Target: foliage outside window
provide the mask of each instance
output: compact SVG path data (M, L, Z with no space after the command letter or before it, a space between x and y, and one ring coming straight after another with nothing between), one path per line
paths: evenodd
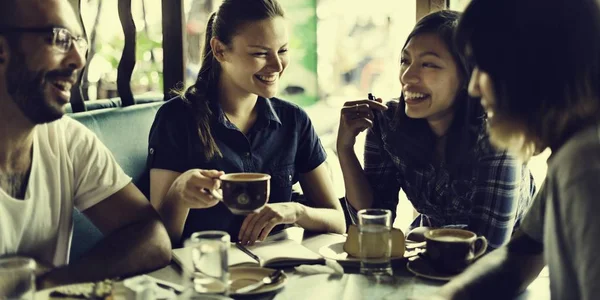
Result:
M116 83L117 77L117 68L121 58L124 41L124 37L118 14L118 0L83 0L81 4L81 10L84 23L91 46L88 56L88 64L82 82L82 86L85 100L91 100L109 98L118 96ZM132 13L136 28L136 64L132 75L131 86L134 95L147 94L158 94L162 93L163 80L162 69L163 64L161 10L161 0L132 0Z

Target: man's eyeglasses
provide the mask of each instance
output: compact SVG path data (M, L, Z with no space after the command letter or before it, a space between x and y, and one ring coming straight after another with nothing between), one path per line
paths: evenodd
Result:
M63 53L67 53L71 48L73 44L81 53L85 53L88 49L88 44L87 40L83 37L77 37L72 34L69 30L63 27L9 27L7 28L0 28L0 34L23 33L31 33L48 34L51 38L50 43L58 50Z

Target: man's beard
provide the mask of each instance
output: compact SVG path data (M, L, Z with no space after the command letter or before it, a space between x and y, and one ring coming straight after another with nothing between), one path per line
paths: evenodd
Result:
M16 49L12 49L18 51L12 51L13 54L7 67L7 80L8 92L22 112L33 124L39 124L48 123L60 119L64 113L65 110L51 106L44 92L46 86L52 78L59 76L69 77L74 76L73 70L54 70L46 73L42 71L36 72L29 70L26 63L24 54Z

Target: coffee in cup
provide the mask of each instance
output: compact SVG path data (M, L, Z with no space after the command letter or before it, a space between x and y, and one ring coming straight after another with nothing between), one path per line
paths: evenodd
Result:
M261 173L228 173L220 176L222 193L222 197L213 193L213 195L225 204L233 214L240 215L246 215L257 211L265 205L268 201L270 193L270 175Z
M453 274L459 273L463 270L475 260L485 253L488 244L486 238L482 236L478 236L474 233L470 231L461 229L433 229L425 233L426 245L426 250L425 257L431 263L432 267L441 272Z

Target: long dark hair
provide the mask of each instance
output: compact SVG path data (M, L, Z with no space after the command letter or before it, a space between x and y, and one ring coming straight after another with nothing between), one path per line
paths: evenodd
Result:
M241 26L250 22L277 17L284 17L284 11L276 0L224 0L217 11L211 14L207 23L201 67L196 82L180 96L191 108L197 123L199 137L203 146L203 154L207 160L222 155L211 133L210 123L214 116L210 106L210 101L217 101L217 94L218 82L221 72L220 64L214 57L210 43L212 37L218 38L224 44L230 46L233 38Z
M456 47L453 40L455 27L456 29L460 16L459 12L448 10L442 10L427 15L419 20L409 35L402 49L406 47L413 37L423 34L435 34L440 37L446 46L457 66L460 78L460 86L456 94L453 107L454 111L454 116L447 133L446 147L445 151L446 163L450 170L458 171L457 168L467 168L471 160L470 154L480 132L483 128L484 113L479 103L470 98L468 94L468 84L473 67ZM426 165L432 161L435 151L436 137L426 119L412 119L406 115L405 108L404 95L402 94L394 118L391 129L397 132L398 136L405 136L401 139L403 144L398 146L407 158L407 163L411 165Z
M503 123L519 123L512 126L507 125L504 135L522 135L529 145L523 146L519 153L526 158L548 147L558 147L577 131L600 120L600 11L596 0L519 0L485 1L473 0L466 9L457 30L457 43L461 51L468 51L479 68L489 74L495 92L495 117ZM534 148L528 154L525 148Z

